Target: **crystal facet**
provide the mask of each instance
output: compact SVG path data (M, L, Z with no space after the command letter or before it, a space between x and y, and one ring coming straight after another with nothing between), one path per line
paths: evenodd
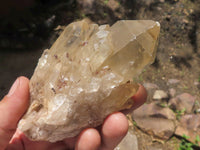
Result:
M33 75L30 81L30 105L27 112L20 121L18 127L22 131L32 140L44 140L52 142L58 141L68 137L73 137L80 133L81 130L88 127L95 127L101 124L107 115L115 111L130 108L133 104L133 100L129 99L137 92L138 86L130 80L140 73L144 67L153 62L155 57L157 41L159 33L160 27L159 23L149 20L133 21L129 20L125 21L124 20L116 22L113 26L92 24L85 20L72 23L66 27L64 31L50 49L45 50L40 59Z

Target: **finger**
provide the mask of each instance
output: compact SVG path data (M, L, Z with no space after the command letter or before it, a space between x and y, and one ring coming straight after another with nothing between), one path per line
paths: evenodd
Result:
M20 141L20 137L22 132L17 129L16 129L15 133L12 137L12 138L9 142L9 143L6 148L6 150L13 150L17 149L20 150L24 149L24 144L23 144L21 139Z
M145 88L143 87L145 86L139 85L139 88L136 94L130 98L134 101L134 102L133 106L129 109L121 111L125 114L127 114L131 112L139 107L146 102L147 96L147 92Z
M132 98L134 101L134 105L133 109L136 109L137 108L146 102L147 96L147 92L145 88L143 87L145 86L139 85L139 88L137 92Z
M17 129L11 140L8 145L6 150L19 150L23 149L28 150L66 150L67 148L66 144L64 142L60 141L55 143L51 143L46 141L32 141L27 138L23 132L22 132L18 129Z
M86 130L82 131L78 138L77 142L75 146L75 150L97 150L99 148L101 141L100 135L99 133L96 129L90 128L88 129L84 129Z
M101 150L111 150L115 148L123 138L126 134L128 130L128 121L126 117L123 113L119 112L117 112L108 116L104 122L104 124L102 126L102 143Z
M77 141L78 136L70 138L68 138L64 139L63 141L69 150L70 149L74 149L76 141Z
M26 150L24 149L31 150L37 150L35 149L43 150L47 150L48 145L47 142L39 141L40 142L35 141L31 141L18 129L17 129L10 142L9 141L9 145L7 147L8 150L15 150L13 149L19 150L20 148ZM24 148L21 148L22 147Z
M0 150L4 149L6 147L15 131L19 120L25 112L28 106L29 102L29 87L28 85L29 81L27 78L23 77L19 77L14 83L11 88L8 94L9 95L6 95L0 103L0 121L1 119L0 128Z
M22 132L20 139L23 140L24 145L24 149L27 150L66 150L66 146L64 142L60 141L53 143L51 143L47 141L33 141L29 140Z

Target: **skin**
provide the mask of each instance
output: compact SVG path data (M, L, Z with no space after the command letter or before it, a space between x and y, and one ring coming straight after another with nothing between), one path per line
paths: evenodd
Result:
M73 138L69 138L59 142L53 143L48 142L44 141L31 141L21 132L17 128L18 122L23 115L26 111L29 105L29 80L25 77L19 77L15 82L11 88L8 94L4 97L0 103L0 121L1 119L0 128L0 150L60 150L69 150L73 149L78 150L112 150L116 147L126 134L128 130L128 122L126 116L121 112L116 112L108 116L105 120L102 126L97 128L89 128L82 131L78 136ZM140 85L138 92L132 97L134 101L134 107L131 109L135 109L144 103L146 99L147 95L146 91L143 86Z

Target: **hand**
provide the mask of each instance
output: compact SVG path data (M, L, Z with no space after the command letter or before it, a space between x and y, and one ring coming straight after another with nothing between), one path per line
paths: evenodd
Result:
M123 113L119 112L114 113L108 116L105 120L102 126L98 129L90 128L86 129L80 133L80 135L74 138L69 138L59 142L53 143L48 142L44 141L31 141L21 132L17 128L18 122L23 115L26 111L29 105L29 80L24 77L19 77L15 82L11 88L9 92L3 99L0 103L0 150L60 150L68 150L72 149L79 150L97 150L95 149L104 150L111 150L115 148L123 138L126 134L128 130L128 123L127 119ZM134 109L144 103L147 95L145 90L143 86L140 86L139 90L133 98L135 102Z

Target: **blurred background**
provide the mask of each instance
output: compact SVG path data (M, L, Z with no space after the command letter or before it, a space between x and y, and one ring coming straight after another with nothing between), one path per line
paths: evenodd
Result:
M160 38L156 60L150 67L146 68L140 76L136 80L151 89L156 88L170 94L171 88L176 95L187 92L196 97L196 104L195 108L199 108L200 96L200 0L8 0L0 2L0 89L0 99L8 92L10 86L17 77L22 75L30 78L33 72L38 60L44 49L49 48L60 34L65 26L71 22L85 18L89 18L94 22L100 24L112 24L118 20L127 19L133 20L136 19L148 19L159 21L161 25L161 29ZM139 144L144 143L149 144L154 146L152 150L168 150L178 149L180 141L179 139L171 140L163 145L161 142L153 142L149 136L140 140ZM152 101L153 92L149 89L149 95L147 103ZM141 133L141 137L146 136ZM142 150L142 146L138 149Z

